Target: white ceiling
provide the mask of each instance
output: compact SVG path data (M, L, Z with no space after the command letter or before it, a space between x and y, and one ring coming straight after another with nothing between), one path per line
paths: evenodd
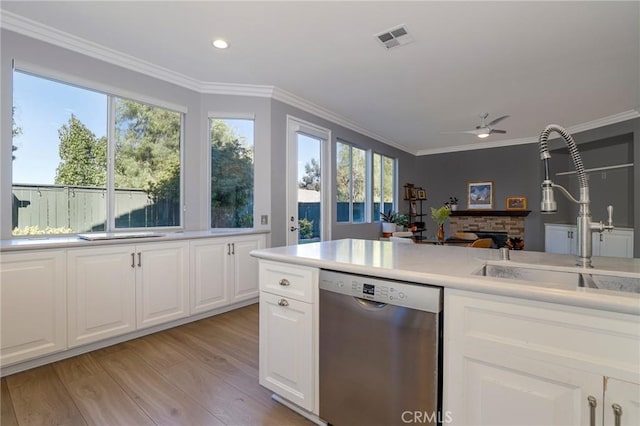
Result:
M155 2L139 1L117 2L42 2L2 0L3 26L7 27L5 17L24 17L152 64L206 87L210 83L232 83L274 86L328 110L407 151L420 154L531 141L550 122L578 130L638 115L640 108L640 2L392 2L307 2ZM509 133L481 140L470 134L440 134L446 131L474 129L482 112L490 112L489 120L505 114L512 116L498 125ZM373 35L403 23L416 41L398 49L386 51ZM230 48L222 52L211 47L212 38L223 35L230 43Z

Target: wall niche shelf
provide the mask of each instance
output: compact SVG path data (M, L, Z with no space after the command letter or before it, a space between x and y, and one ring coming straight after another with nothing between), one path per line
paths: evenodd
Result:
M516 217L524 217L528 216L531 210L456 210L451 212L451 217L462 216L493 216Z

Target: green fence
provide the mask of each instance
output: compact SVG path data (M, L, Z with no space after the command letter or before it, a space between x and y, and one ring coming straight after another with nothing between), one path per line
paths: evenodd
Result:
M47 227L56 228L69 228L74 232L101 231L105 229L107 193L105 188L51 185L13 185L13 228L24 228L28 226L38 226L41 230ZM163 200L155 203L144 190L134 189L115 189L116 227L127 228L163 226L178 226L180 222L179 200Z

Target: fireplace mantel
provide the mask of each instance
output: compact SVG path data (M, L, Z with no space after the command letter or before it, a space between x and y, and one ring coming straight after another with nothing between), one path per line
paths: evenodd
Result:
M451 212L451 216L490 216L513 217L524 217L528 216L531 211L529 210L456 210Z

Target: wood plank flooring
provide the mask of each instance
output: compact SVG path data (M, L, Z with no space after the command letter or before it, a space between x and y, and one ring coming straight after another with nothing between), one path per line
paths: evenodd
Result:
M58 362L2 378L0 424L4 426L43 425L106 425L110 426L161 425L203 426L208 425L312 425L309 421L271 399L271 393L258 384L258 304L247 307Z

